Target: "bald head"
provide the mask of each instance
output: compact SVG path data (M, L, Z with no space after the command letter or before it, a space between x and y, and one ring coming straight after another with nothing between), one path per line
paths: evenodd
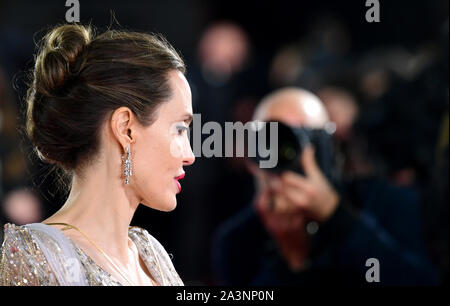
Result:
M329 121L329 118L325 108L321 101L317 96L310 92L299 88L292 87L280 89L274 92L265 97L258 106L254 114L253 120L264 121L278 121L291 126L303 126L313 128L323 128L325 124Z

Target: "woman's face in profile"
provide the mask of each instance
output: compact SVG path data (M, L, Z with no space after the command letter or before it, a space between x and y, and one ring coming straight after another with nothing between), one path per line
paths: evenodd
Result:
M142 198L141 203L152 208L163 211L171 211L176 207L177 201L176 196L180 191L180 186L175 178L185 173L183 167L191 165L195 160L188 137L188 128L193 116L190 86L184 76L180 71L170 71L169 76L169 83L173 92L170 100L159 106L156 116L156 121L148 127L142 130L142 135L132 149L133 174L130 178L134 185L138 195Z

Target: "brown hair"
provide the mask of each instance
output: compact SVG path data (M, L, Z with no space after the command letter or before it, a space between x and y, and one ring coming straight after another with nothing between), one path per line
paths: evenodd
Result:
M26 118L26 133L35 147L34 150L41 160L57 165L67 174L92 162L98 153L100 141L99 136L100 129L104 122L118 107L126 106L133 112L140 124L148 127L155 119L155 112L160 104L168 100L172 93L168 80L168 71L178 70L185 74L185 64L173 47L160 35L126 31L108 30L96 36L94 27L75 24L59 25L49 31L42 40L36 58L26 98L27 103Z

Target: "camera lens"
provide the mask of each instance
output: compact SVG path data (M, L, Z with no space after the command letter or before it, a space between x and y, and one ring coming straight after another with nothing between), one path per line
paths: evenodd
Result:
M254 131L257 147L256 156L251 158L254 162L259 163L260 161L269 159L269 156L278 155L278 164L273 168L267 168L267 170L274 172L279 172L291 169L293 169L298 158L302 151L303 144L308 136L300 131L295 131L290 127L280 122L274 121L264 123L261 128ZM277 123L277 134L270 130L271 123ZM262 148L271 155L262 157L261 155L261 148ZM269 147L273 142L276 147ZM272 138L276 137L275 142Z

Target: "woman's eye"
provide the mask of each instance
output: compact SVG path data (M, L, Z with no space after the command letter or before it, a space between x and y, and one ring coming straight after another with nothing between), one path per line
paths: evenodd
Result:
M179 126L177 127L178 135L182 135L184 131L190 130L189 129L189 127L181 126Z

